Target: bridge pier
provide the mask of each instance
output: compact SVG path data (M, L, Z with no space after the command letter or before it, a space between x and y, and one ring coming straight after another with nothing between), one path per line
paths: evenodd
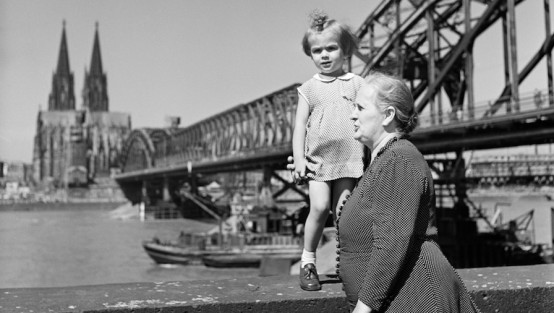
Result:
M174 194L172 189L171 182L168 177L164 177L160 180L151 180L143 179L140 183L139 193L140 195L136 201L136 202L140 203L144 210L145 217L150 216L156 218L172 218L181 217L181 214L178 208L178 203L175 203L175 197L171 195ZM132 186L127 186L126 189L132 189Z
M143 180L141 186L141 203L143 203L145 207L145 208L150 204L150 200L148 194L148 188L147 184L148 184L146 180Z
M261 206L266 207L275 207L275 198L272 189L271 179L273 171L269 166L263 166L263 174L261 183L261 187L259 197L259 202Z
M164 202L168 202L172 201L172 198L170 194L169 185L169 179L166 175L165 177L163 177L162 197L162 199Z

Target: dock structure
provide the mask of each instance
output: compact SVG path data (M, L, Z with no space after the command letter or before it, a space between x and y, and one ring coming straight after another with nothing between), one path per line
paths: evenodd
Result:
M420 118L420 126L412 133L411 140L426 157L436 176L439 233L448 234L453 240L445 239L442 246L448 257L453 258L463 252L455 242L468 241L477 228L470 218L470 207L467 202L465 151L549 143L554 140L554 94L551 55L554 39L550 31L550 9L548 0L537 2L518 0L471 1L467 0L382 0L355 32L360 44L349 63L349 71L365 76L373 70L385 71L401 76L411 88ZM147 207L182 206L179 190L186 185L194 194L200 185L207 184L206 177L216 174L256 172L261 173L260 185L270 192L276 204L283 203L285 194L296 193L300 201L310 201L304 188L294 185L286 171L287 157L292 155L292 136L298 95L296 83L254 100L237 106L186 127L150 128L134 129L124 144L122 155L122 172L114 177L132 203L145 203ZM505 65L497 98L482 102L475 102L474 56L473 49L476 40L488 32L499 32L504 45L499 54ZM526 61L518 51L516 28L516 14L519 8L533 2L538 9L532 15L544 20L545 37ZM546 64L545 89L520 90L520 86L532 72L544 70ZM454 262L458 267L485 266L471 261ZM276 189L272 180L280 183Z
M495 155L480 157L474 157L468 166L466 172L466 178L472 185L479 186L527 185L544 186L550 186L554 185L554 155L550 154L515 154L513 155Z

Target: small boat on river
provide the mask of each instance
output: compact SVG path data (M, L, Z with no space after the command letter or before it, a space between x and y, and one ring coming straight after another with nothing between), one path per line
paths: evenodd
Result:
M259 268L263 256L259 254L253 254L249 253L247 254L221 255L212 255L206 256L202 258L202 262L206 267L225 268L243 267Z
M295 216L287 214L286 210L274 207L249 206L233 206L230 217L225 220L219 218L219 226L206 233L190 233L182 232L176 240L164 241L156 238L142 243L144 250L157 264L179 264L183 265L202 264L212 267L259 267L264 258L274 258L287 259L293 262L299 260L302 252L302 238L294 233ZM195 201L199 206L206 205L196 199L194 195L187 194L190 200ZM207 212L213 211L206 207Z
M302 251L301 238L288 235L273 234L269 233L263 234L240 234L221 236L222 244L219 244L220 237L216 234L191 234L181 233L178 240L174 242L163 242L156 238L150 241L143 242L143 247L147 254L158 264L176 264L187 265L202 264L213 267L258 267L264 257L289 258L291 262L299 259Z
M156 263L161 264L179 264L184 265L193 264L195 260L199 260L203 257L204 253L200 251L184 247L180 247L175 245L171 243L163 243L155 238L151 241L145 241L142 243L143 247L146 252Z

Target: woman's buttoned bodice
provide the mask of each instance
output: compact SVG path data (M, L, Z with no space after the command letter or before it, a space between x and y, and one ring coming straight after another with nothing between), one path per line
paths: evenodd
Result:
M338 211L337 231L339 239L337 252L339 253L337 271L342 280L349 302L359 298L370 307L379 309L387 305L391 295L390 290L396 286L407 260L417 259L417 253L424 242L436 236L436 230L434 218L434 193L431 173L423 157L409 141L401 138L392 138L376 155L348 199Z

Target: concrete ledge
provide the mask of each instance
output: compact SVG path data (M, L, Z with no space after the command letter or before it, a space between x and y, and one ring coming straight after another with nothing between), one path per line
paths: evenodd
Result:
M208 281L118 284L54 288L36 288L0 289L0 312L26 312L30 313L43 312L89 312L152 313L200 312L318 312L348 312L341 286L336 280L327 276L323 277L323 291L309 292L300 290L297 284L297 278L293 276L274 276L257 278ZM485 268L458 270L482 312L554 312L554 264L516 267Z

